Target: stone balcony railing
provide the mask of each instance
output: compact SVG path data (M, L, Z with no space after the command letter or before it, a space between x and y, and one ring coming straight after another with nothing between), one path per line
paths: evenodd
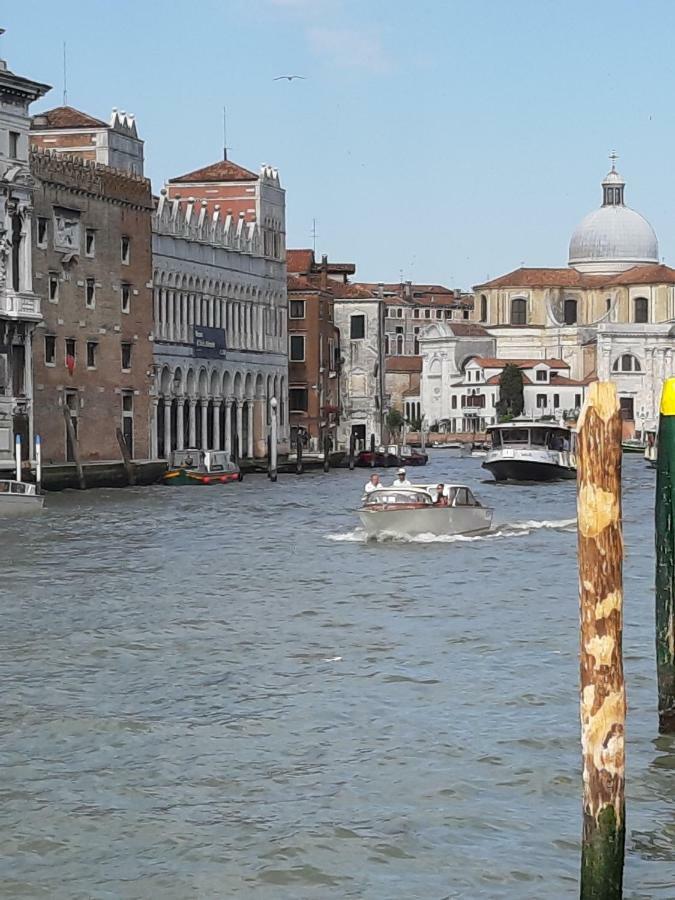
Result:
M2 291L0 294L0 317L15 319L25 319L35 321L41 321L41 304L40 297L33 293L24 292Z

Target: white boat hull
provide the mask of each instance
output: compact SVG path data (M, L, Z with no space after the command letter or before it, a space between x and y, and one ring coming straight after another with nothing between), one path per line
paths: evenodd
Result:
M450 535L479 533L490 529L492 518L492 510L484 507L435 507L426 509L378 510L361 509L358 514L368 536L392 535L406 537L415 537L423 534Z
M33 513L42 510L44 503L44 495L40 494L24 494L0 493L0 516L9 515L13 516Z

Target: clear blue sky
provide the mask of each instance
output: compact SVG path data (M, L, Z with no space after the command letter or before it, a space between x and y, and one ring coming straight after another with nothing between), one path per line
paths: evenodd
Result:
M666 262L675 263L672 157L675 140L675 4L666 0L559 0L195 0L190 4L159 0L72 0L68 3L26 1L3 9L0 25L8 29L0 44L12 70L54 85L42 108L62 103L62 41L68 42L68 103L105 119L113 106L135 113L146 145L146 170L157 192L166 179L221 158L223 106L228 106L230 158L255 170L262 162L278 166L287 194L288 247L311 246L312 218L317 220L317 252L357 264L357 277L371 281L406 279L466 287L520 265L565 265L570 234L578 219L600 203L600 182L609 167L608 154L614 147L619 154L618 168L627 180L626 200L654 224ZM272 81L279 74L304 74L305 81Z

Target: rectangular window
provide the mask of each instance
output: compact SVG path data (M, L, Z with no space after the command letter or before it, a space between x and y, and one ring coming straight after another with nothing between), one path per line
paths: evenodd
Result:
M88 341L86 345L87 359L87 367L92 369L96 367L96 359L98 346L97 342L92 341Z
M553 397L553 405L555 409L559 409L560 407L560 399L559 394L554 394Z
M303 362L305 359L305 337L301 335L290 335L290 347L289 360L295 362Z
M123 342L121 345L121 366L123 371L129 371L131 368L131 361L132 347L131 343Z
M438 319L442 319L443 317L443 310L440 310L440 309L436 311L436 318Z
M90 308L95 308L96 290L96 286L94 278L86 278L85 290L86 306Z
M127 236L122 236L121 241L121 262L125 265L129 265L130 261L130 238Z
M69 359L74 362L76 358L76 343L75 339L65 339L65 354L66 364L68 364Z
M96 232L92 229L85 229L85 255L90 258L94 258L95 254Z
M131 285L124 283L121 286L121 311L124 313L130 313L131 291Z
M397 316L398 318L402 318L403 316L403 308L397 308Z
M49 295L49 301L54 303L58 302L59 296L59 277L57 273L50 272L49 275L48 287Z
M133 396L130 392L125 392L122 397L122 406L123 412L128 413L133 413Z
M545 394L537 394L536 399L536 404L538 409L546 408L547 404L547 398Z
M53 335L45 335L44 340L44 349L45 365L55 365L55 359L56 337Z
M425 309L424 312L426 320L431 318L431 309Z
M18 159L19 149L19 144L20 134L17 132L9 131L9 157L14 160Z
M43 248L47 246L47 234L48 222L47 218L42 217L38 217L37 222L37 247Z
M419 308L415 308L413 311L413 318L418 319L420 318L420 310Z
M548 374L547 370L541 369L536 370L536 380L539 382L546 382L548 379Z
M619 401L620 403L620 413L623 420L634 421L634 399L631 397L621 397Z
M308 409L308 388L289 388L289 404L290 412L306 412Z
M581 401L581 394L575 394L575 407L576 409L580 409L582 404Z
M289 317L292 319L305 319L305 300L290 300L289 305Z
M365 315L352 315L350 318L350 339L354 340L365 339Z
M452 409L456 409L457 407L457 397L456 395L452 395L451 400L451 405Z

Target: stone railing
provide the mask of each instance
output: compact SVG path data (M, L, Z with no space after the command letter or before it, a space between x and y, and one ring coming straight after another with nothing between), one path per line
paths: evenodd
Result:
M31 293L26 293L0 292L0 316L19 319L24 319L41 320L41 304L39 295Z

